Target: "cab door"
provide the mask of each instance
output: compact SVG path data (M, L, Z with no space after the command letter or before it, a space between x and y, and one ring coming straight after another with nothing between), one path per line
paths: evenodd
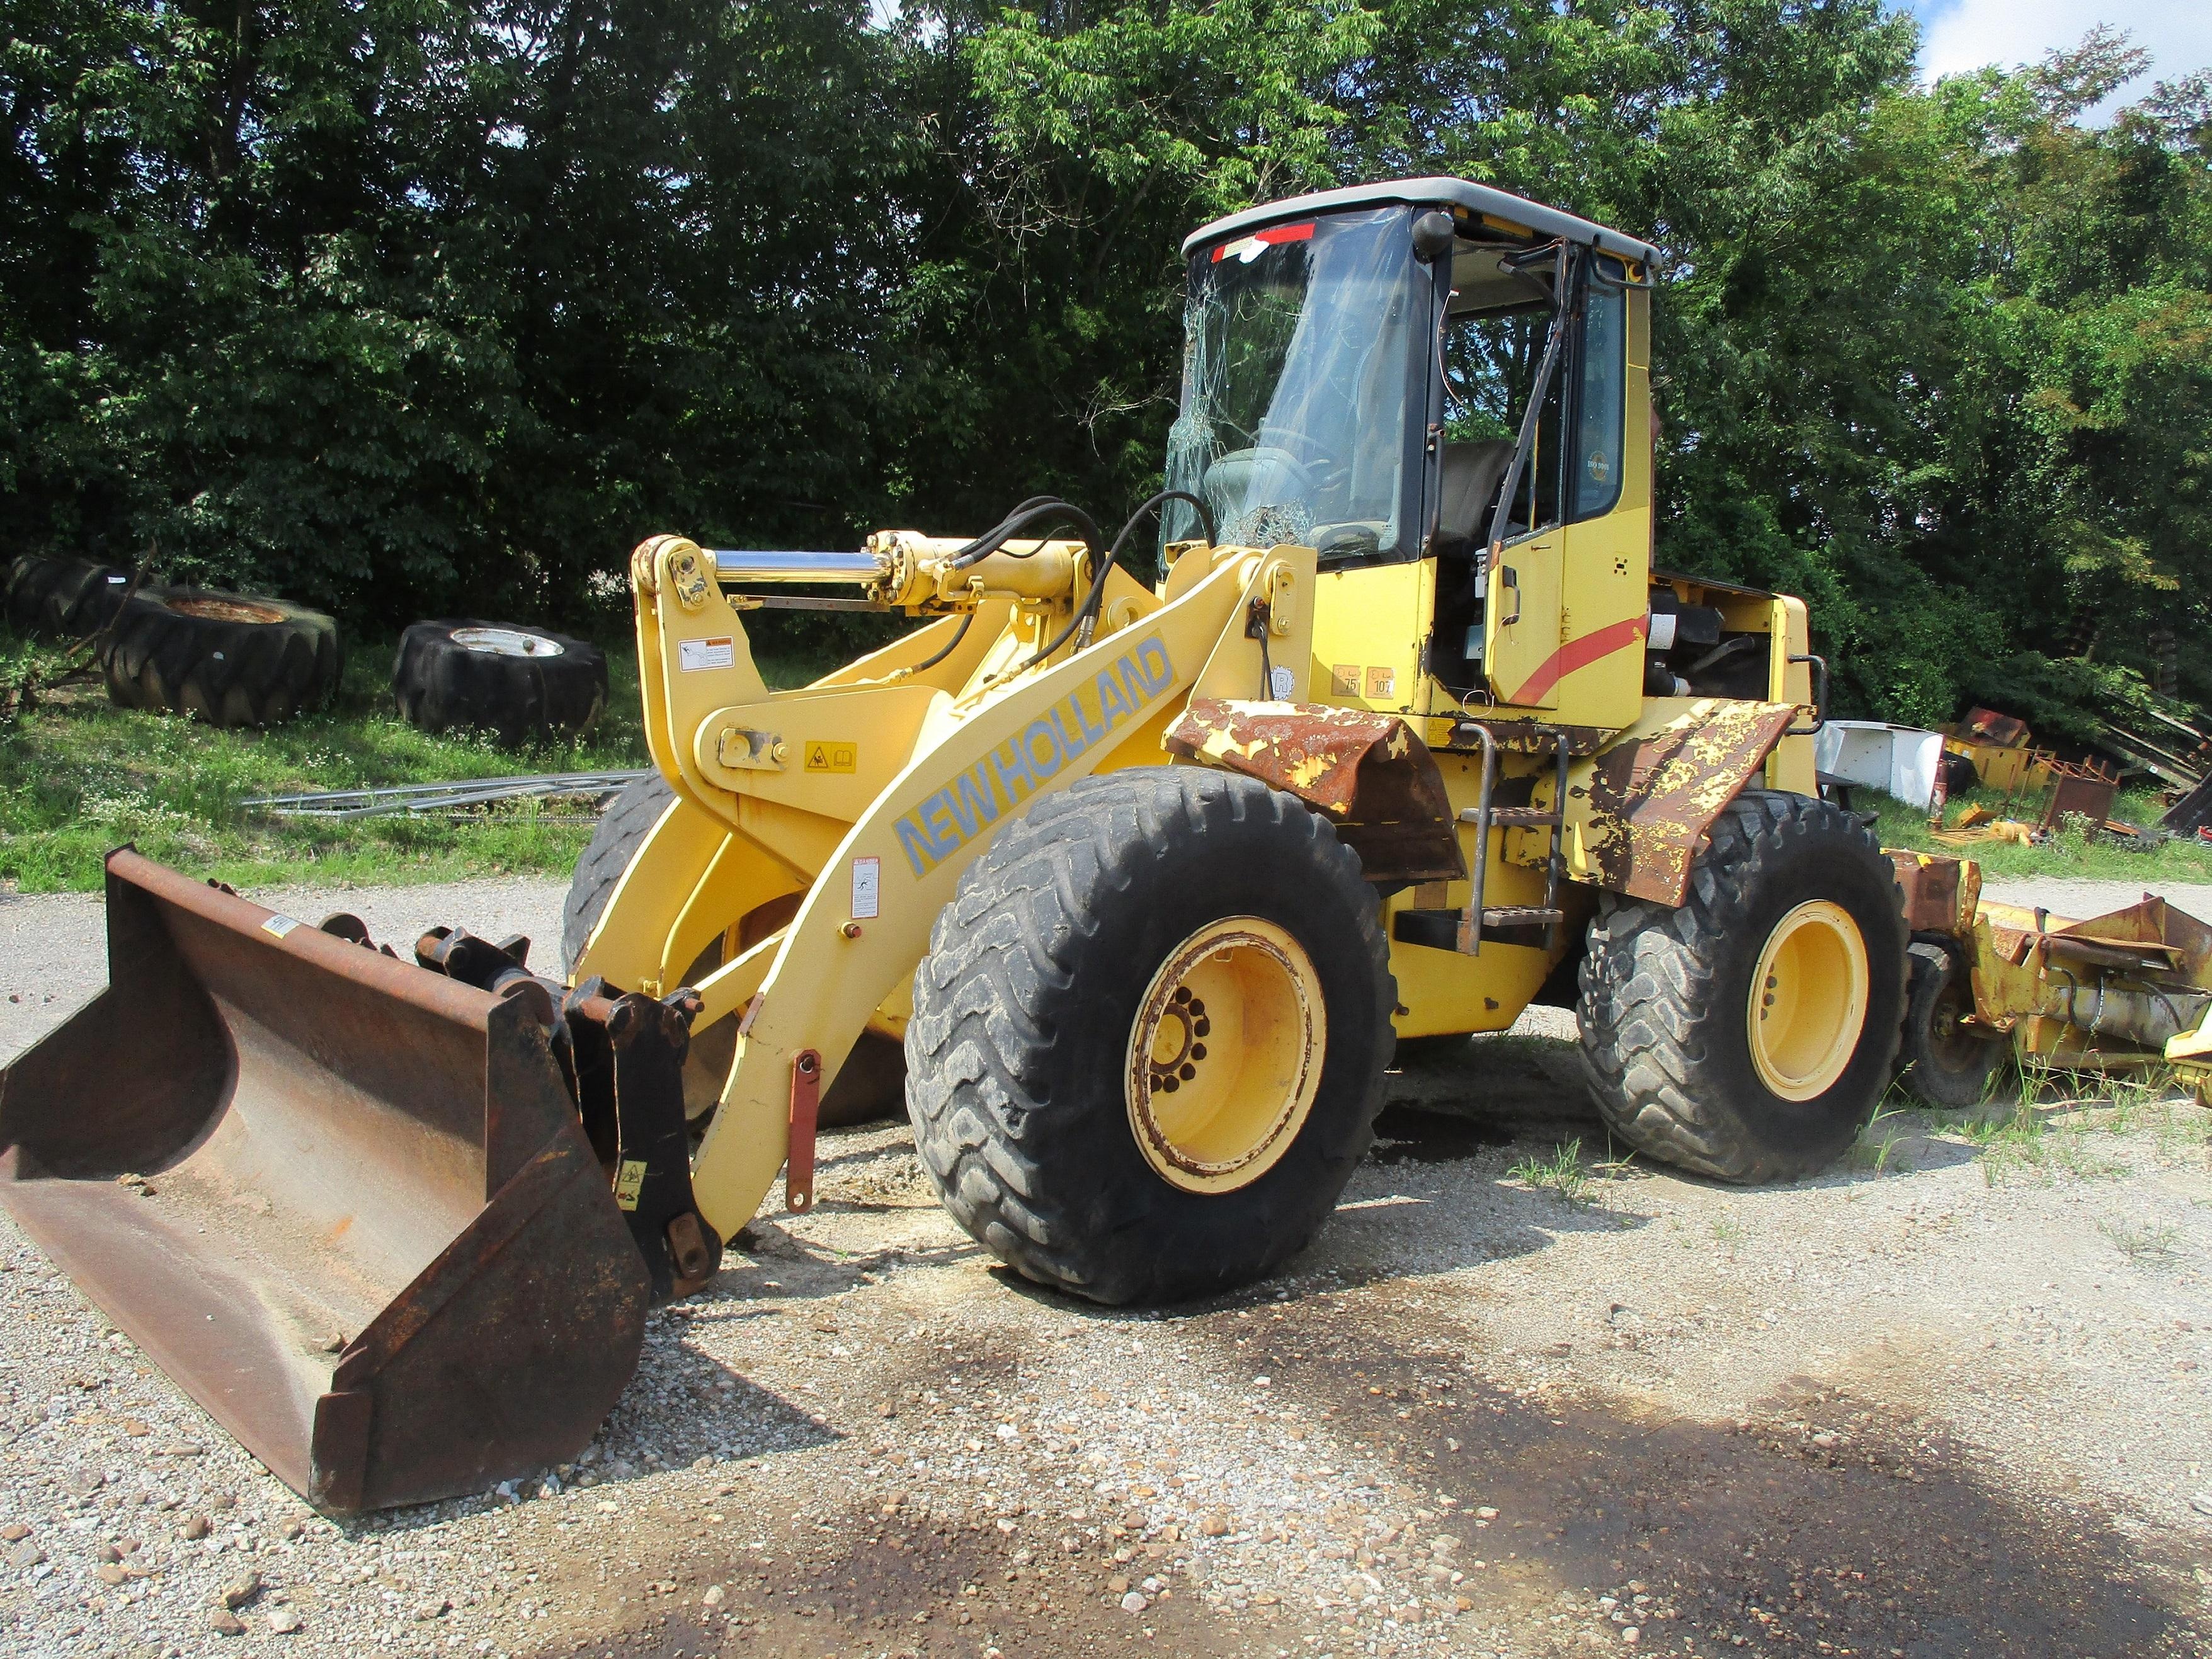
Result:
M1504 705L1553 711L1567 725L1613 727L1632 722L1641 707L1650 535L1647 291L1634 286L1626 268L1608 256L1593 255L1578 264L1581 294L1557 386L1558 408L1544 410L1530 469L1536 533L1505 544L1489 558L1485 662L1492 693Z
M1488 573L1485 660L1492 692L1502 703L1546 708L1555 707L1558 674L1552 670L1561 645L1560 629L1563 532L1557 526L1504 547L1491 559Z

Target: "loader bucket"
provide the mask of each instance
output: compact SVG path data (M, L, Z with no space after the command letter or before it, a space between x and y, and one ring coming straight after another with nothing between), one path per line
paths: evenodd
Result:
M271 1471L325 1512L340 1514L463 1494L574 1456L586 1445L635 1369L650 1294L647 1277L547 1044L544 999L502 998L349 942L167 870L125 848L106 863L109 987L0 1074L0 1204L101 1309Z

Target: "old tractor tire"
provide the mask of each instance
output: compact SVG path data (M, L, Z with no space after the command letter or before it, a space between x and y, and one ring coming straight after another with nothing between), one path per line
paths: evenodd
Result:
M605 809L575 871L563 905L562 970L571 974L621 878L647 836L675 799L673 789L659 773L650 773L626 786ZM817 1124L835 1127L893 1117L903 1108L905 1066L901 1045L895 1040L867 1030L817 1104ZM694 1031L683 1072L687 1115L697 1127L717 1103L735 1053L737 1018L731 1015ZM693 983L722 963L725 936L717 936L691 964L684 977Z
M1907 933L1893 868L1874 836L1850 812L1803 796L1747 790L1715 820L1680 908L1605 895L1590 928L1578 1010L1585 1074L1608 1128L1638 1152L1696 1173L1742 1184L1802 1178L1825 1167L1850 1146L1890 1084L1904 1014Z
M393 668L392 690L400 713L410 724L434 734L468 727L492 732L503 745L514 746L537 737L570 738L587 733L604 711L609 685L605 655L596 645L545 629L460 618L412 623L402 635Z
M1264 1274L1310 1242L1370 1142L1390 1053L1395 990L1375 899L1357 856L1302 803L1248 778L1181 767L1114 771L1045 798L1002 830L936 919L928 954L915 975L906 1095L920 1157L947 1208L975 1239L1027 1278L1108 1304L1180 1298L1222 1291Z
M1910 976L1899 1061L1903 1087L1922 1103L1942 1110L1962 1110L1982 1106L1998 1096L2011 1046L2003 1036L1960 1023L1973 1014L1974 1002L1967 969L1954 952L1936 943L1914 942L1910 947Z
M129 580L127 574L113 567L83 559L64 559L40 555L22 555L12 562L5 580L4 610L8 623L20 632L60 639L77 639L97 630L114 615Z
M102 640L98 655L111 698L119 707L189 714L222 727L273 726L324 704L336 689L343 670L343 648L335 620L325 613L273 598L186 587L146 586L123 605Z

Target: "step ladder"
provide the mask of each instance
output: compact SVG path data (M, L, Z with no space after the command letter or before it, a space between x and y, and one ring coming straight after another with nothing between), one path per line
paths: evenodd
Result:
M1486 931L1543 927L1545 949L1557 950L1565 913L1560 902L1560 885L1564 877L1564 808L1567 795L1570 745L1567 733L1553 727L1515 725L1516 737L1535 737L1550 746L1555 786L1550 809L1493 805L1498 774L1498 740L1491 727L1477 722L1462 722L1453 735L1473 732L1482 745L1483 764L1477 805L1460 811L1457 821L1474 830L1471 902L1458 916L1455 948L1463 954L1478 955ZM1548 828L1550 833L1544 901L1540 906L1486 906L1485 902L1490 833L1492 830Z

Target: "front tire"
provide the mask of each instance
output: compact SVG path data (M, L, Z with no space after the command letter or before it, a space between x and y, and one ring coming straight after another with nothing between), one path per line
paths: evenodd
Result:
M1747 790L1715 821L1680 908L1605 895L1590 931L1578 1007L1585 1073L1607 1127L1638 1151L1696 1173L1742 1183L1802 1179L1839 1157L1869 1119L1891 1079L1904 1014L1907 933L1893 868L1873 836L1850 814L1812 798Z
M1222 1291L1264 1274L1311 1239L1370 1143L1389 1054L1395 993L1375 898L1355 854L1304 805L1255 781L1193 768L1139 769L1085 780L1042 801L1000 834L940 915L915 982L906 1095L921 1157L948 1209L976 1241L1027 1278L1104 1303L1176 1299Z

